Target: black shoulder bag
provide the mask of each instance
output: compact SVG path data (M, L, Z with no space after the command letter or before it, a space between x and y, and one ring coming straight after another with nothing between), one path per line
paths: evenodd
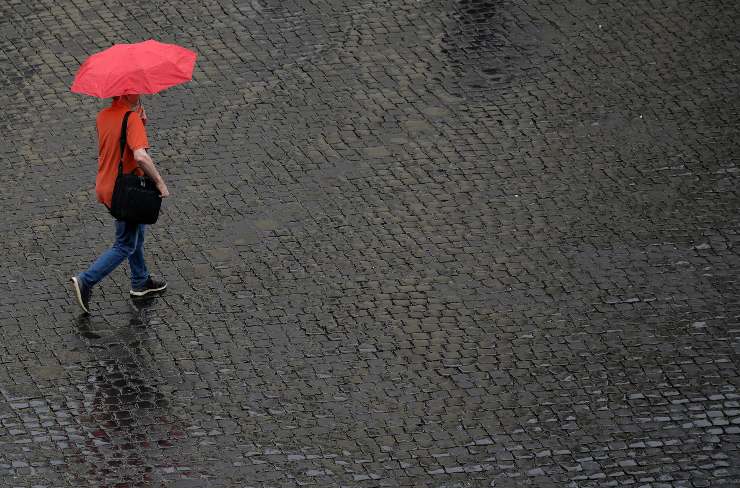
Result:
M110 210L111 215L118 220L139 224L153 224L157 221L161 205L161 197L153 180L147 176L139 176L133 173L123 174L123 160L126 143L127 121L132 112L128 110L123 119L120 140L121 157L118 167L118 173L115 183Z

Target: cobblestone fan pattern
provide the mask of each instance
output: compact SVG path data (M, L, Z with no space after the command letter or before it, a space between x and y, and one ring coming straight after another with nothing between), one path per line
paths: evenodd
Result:
M0 367L0 487L87 487L704 487L738 486L740 471L740 382L738 374L740 287L738 156L739 3L734 0L305 0L203 0L195 1L5 0L0 3ZM67 279L84 268L112 241L111 219L93 197L96 162L94 115L106 102L69 93L72 77L85 56L115 43L151 39L180 43L200 54L193 82L146 99L153 154L174 193L147 239L149 265L171 285L165 296L144 303L128 301L128 270L123 266L94 291L91 317L79 316Z

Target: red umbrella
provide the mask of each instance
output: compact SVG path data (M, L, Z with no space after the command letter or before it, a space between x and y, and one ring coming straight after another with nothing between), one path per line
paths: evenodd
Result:
M153 94L175 85L191 80L197 53L176 45L162 43L152 40L142 42L133 44L117 44L88 58L78 70L71 88L72 92L104 98L128 94Z

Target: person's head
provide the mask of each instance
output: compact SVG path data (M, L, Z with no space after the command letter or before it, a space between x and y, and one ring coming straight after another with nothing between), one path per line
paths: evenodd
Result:
M129 94L125 95L117 96L113 97L114 101L122 101L132 107L136 106L139 102L140 98L140 94Z

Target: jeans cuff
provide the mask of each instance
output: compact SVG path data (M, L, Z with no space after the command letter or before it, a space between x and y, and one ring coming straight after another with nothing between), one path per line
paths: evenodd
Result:
M148 280L150 276L151 275L147 275L144 279L140 280L137 280L135 283L133 279L131 283L133 289L141 288L145 285Z
M75 276L80 284L84 286L84 287L91 288L91 286L88 281L83 276L84 273L82 273Z

